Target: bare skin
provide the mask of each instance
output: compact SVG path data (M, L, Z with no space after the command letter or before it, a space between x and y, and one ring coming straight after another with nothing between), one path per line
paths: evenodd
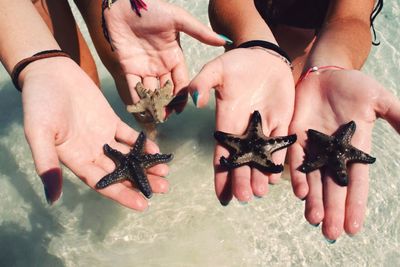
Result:
M358 184L357 192L353 183L347 189L337 188L329 177L323 177L316 171L307 176L298 172L297 168L302 162L307 128L313 128L330 134L342 124L351 120L343 111L356 111L354 115L359 127L353 139L355 144L368 151L371 146L371 133L374 120L378 117L386 118L398 131L400 122L398 100L384 89L376 82L357 71L347 71L328 70L312 74L296 88L294 115L289 132L298 134L299 143L289 148L290 165L293 189L296 196L306 200L305 218L312 224L323 222L322 232L328 240L336 240L344 230L350 234L355 234L360 230L365 217L366 199L368 192L368 166L359 166L355 164L350 173ZM331 2L325 22L316 38L313 31L276 24L271 30L281 46L292 58L294 64L293 77L296 82L301 73L313 66L337 65L347 69L360 69L366 59L371 46L370 17L374 2L369 0L336 0ZM269 34L259 34L267 27L264 21L260 22L252 11L252 1L210 1L210 19L214 28L232 38L237 45L247 40L260 39L275 42ZM253 82L261 85L275 80L268 75ZM226 114L219 114L222 110L217 107L217 117L224 121ZM238 112L234 115L234 125L243 116ZM240 105L246 106L250 99L243 98ZM245 58L240 62L235 64L244 64ZM265 62L260 68L268 66ZM274 117L273 113L266 116ZM357 203L358 210L354 211ZM228 100L223 100L229 105ZM286 77L284 73L280 77ZM222 105L221 101L216 105ZM256 59L253 64L257 64Z
M106 174L114 168L113 162L103 154L102 146L106 143L126 153L137 137L137 132L122 122L114 112L92 79L71 59L58 57L39 60L28 65L21 73L19 77L19 83L22 89L25 134L31 149L37 172L43 181L47 199L49 203L53 203L60 198L62 187L62 178L59 161L68 167L81 179L91 187ZM10 73L17 62L40 51L56 49L60 49L59 45L46 24L30 1L3 2L4 7L0 12L0 30L2 34L0 41L0 59L6 69ZM127 207L137 210L143 210L147 208L148 202L129 184L118 184L103 190L98 190L99 193ZM169 184L162 178L168 171L168 167L164 165L159 165L151 169L150 182L155 192L166 192ZM152 142L148 142L146 148L148 153L154 153L158 151L158 147Z
M164 84L168 79L174 83L174 94L176 94L189 84L189 79L185 62L179 40L179 33L184 32L202 42L210 45L219 46L225 45L226 41L181 8L160 0L147 0L148 11L142 10L142 16L138 17L132 10L128 0L120 0L114 3L111 8L105 10L105 17L112 44L115 49L114 53L105 39L99 23L101 19L101 0L96 0L97 4L87 0L75 0L88 26L96 47L103 61L115 79L119 93L125 104L131 104L140 101L134 88L138 82L142 82L146 88L153 90Z

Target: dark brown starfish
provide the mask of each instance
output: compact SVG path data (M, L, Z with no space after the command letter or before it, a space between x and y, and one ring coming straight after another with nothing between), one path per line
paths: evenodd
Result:
M105 144L103 148L105 154L113 160L116 165L116 169L111 173L103 177L96 185L96 189L102 189L114 183L126 180L130 181L142 192L145 197L150 198L152 195L152 191L146 173L146 169L158 164L170 162L173 158L173 154L144 154L144 146L146 139L145 133L141 132L136 141L134 146L128 154L124 154L110 147L109 145Z
M222 156L220 160L221 165L229 170L235 168L245 165L256 168L264 172L275 173L283 172L283 164L276 165L272 160L272 154L276 151L286 148L295 142L298 136L293 135L278 137L267 137L263 134L261 116L258 111L254 111L251 117L248 128L244 135L235 135L217 131L214 134L215 139L229 150L230 150L230 156L226 158Z
M307 132L308 139L307 142L307 146L311 149L308 149L315 152L313 156L310 156L310 153L306 153L306 158L302 165L298 168L301 172L308 173L320 168L324 167L332 174L335 181L338 185L347 186L348 182L348 177L346 168L348 164L357 162L358 163L372 164L377 160L364 152L354 147L350 143L351 139L356 129L356 125L354 121L350 121L348 124L342 125L334 135L330 136L310 128Z

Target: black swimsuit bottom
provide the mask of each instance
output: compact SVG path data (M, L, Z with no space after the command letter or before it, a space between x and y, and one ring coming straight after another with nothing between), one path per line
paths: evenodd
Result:
M319 29L323 24L329 5L329 0L259 0L254 0L257 9L269 26L280 24L307 29Z

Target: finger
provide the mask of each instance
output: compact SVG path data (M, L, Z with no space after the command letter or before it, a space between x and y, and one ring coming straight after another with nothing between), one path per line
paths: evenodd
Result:
M176 65L172 71L172 79L175 87L174 88L174 94L177 94L179 91L188 86L189 82L189 77L186 64L184 60L183 60L177 65Z
M400 134L400 102L393 94L388 91L384 89L377 100L375 110L380 118L381 117L389 122L396 131Z
M136 103L140 101L140 99L135 89L137 84L142 81L140 76L135 75L131 74L127 74L126 77L126 79L129 89L132 99L133 103Z
M222 206L227 206L231 200L233 196L232 191L232 184L231 177L229 177L229 173L220 165L220 157L223 155L227 156L226 155L228 154L226 150L222 147L218 145L217 144L215 149L214 156L214 171L215 179L214 179L216 195L220 202Z
M343 231L345 212L346 191L346 187L338 186L331 177L327 176L322 178L323 180L323 189L324 213L324 217L323 222L322 231L325 237L329 240L334 241L340 236Z
M217 46L222 46L228 44L232 44L232 41L231 41L225 37L225 38L222 37L203 24L187 12L181 8L176 9L177 14L175 15L175 19L176 28L180 31L184 32L189 35L203 43L210 45Z
M188 90L192 97L195 106L200 107L204 107L208 103L210 96L210 90L213 88L219 89L217 88L222 85L223 79L223 68L222 61L218 58L210 62L205 65L202 69L190 83L188 87Z
M299 171L298 169L303 162L305 156L303 148L298 142L288 148L291 182L294 194L300 199L305 199L309 191L309 188L306 177L306 174Z
M276 128L270 133L270 136L275 137L283 136L287 136L288 132L288 123L282 123L282 125L280 125ZM280 164L284 165L287 149L283 149L273 153L272 158L274 163L278 165L279 164ZM269 183L274 184L278 183L280 179L281 175L281 173L276 173L274 174L270 174L269 177Z
M149 182L152 190L154 193L167 193L169 189L169 182L165 179L158 176L153 175L149 174L148 177Z
M117 126L116 132L115 135L116 140L129 146L133 146L134 145L139 134L133 129L128 125L122 121L120 121ZM158 153L160 152L159 147L152 140L148 139L146 139L145 149L147 153L153 154Z
M323 190L321 178L321 172L318 170L307 174L307 179L309 190L308 194L306 198L305 209L305 217L309 223L316 226L323 220L324 216L323 194Z
M268 192L269 188L268 183L268 178L267 174L264 173L255 168L251 168L251 185L252 191L254 196L258 197L262 197L265 196Z
M251 178L250 180L251 171L250 167L246 166L242 166L234 169L229 172L231 172L232 182L232 190L233 194L240 202L245 203L249 202L252 198L253 194L252 195L251 182L250 184Z
M74 171L77 176L89 186L104 196L115 201L120 204L131 209L139 211L143 211L148 208L148 204L146 199L137 191L133 189L128 187L121 183L116 183L109 186L103 189L97 190L95 187L97 182L103 177L108 174L105 171L98 167L94 164L87 164L79 166L79 170Z
M350 235L354 235L360 231L363 225L366 210L368 193L369 183L368 176L368 172L369 166L362 164L352 164L349 169L349 181L347 191L346 208L345 223L344 227L346 232Z
M155 77L144 77L143 80L143 86L147 89L153 91L156 89L160 88L160 84L158 79Z
M54 141L54 135L49 131L40 131L36 131L26 132L26 136L31 149L33 158L36 168L36 170L42 181L43 182L46 199L49 204L53 204L55 202L61 197L62 191L62 175L58 157Z
M168 81L172 82L173 87L175 88L175 86L173 82L171 73L170 72L165 74L164 74L160 76L160 80L159 82L161 86L165 86L163 85Z

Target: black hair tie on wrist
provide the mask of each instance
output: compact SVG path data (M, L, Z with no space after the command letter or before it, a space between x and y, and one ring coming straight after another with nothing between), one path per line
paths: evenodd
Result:
M287 60L290 64L291 62L291 60L286 52L281 48L275 44L267 41L261 40L252 40L243 43L236 47L238 48L242 48L261 47L270 50L271 50L277 53Z

